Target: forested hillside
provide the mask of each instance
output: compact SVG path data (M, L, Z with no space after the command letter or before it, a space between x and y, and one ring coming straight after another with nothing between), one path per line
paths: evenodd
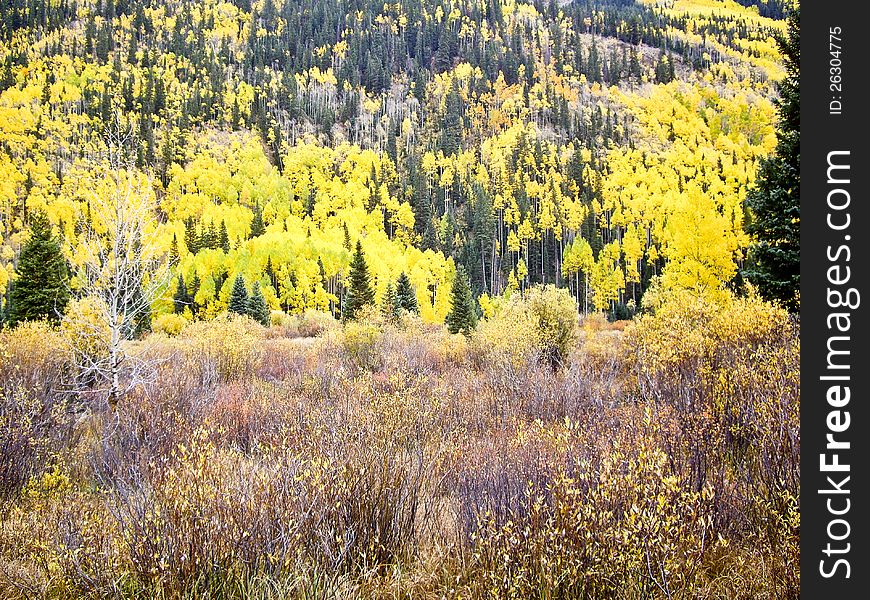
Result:
M171 312L180 285L188 296L188 317L211 317L225 310L238 273L250 288L257 281L270 308L296 314L310 308L341 313L353 247L361 240L379 300L403 271L411 279L424 320L442 321L448 311L450 286L458 264L468 272L474 297L488 298L539 282L568 287L582 310L629 316L655 277L665 286L709 295L740 284L738 270L748 244L744 198L760 160L775 144L774 82L784 74L772 34L783 29L785 2L696 0L632 1L368 0L197 0L9 0L0 4L0 287L8 290L33 215L44 210L62 242L76 289L85 285L80 273L90 232L102 230L96 195L116 195L123 184L102 185L104 169L147 178L137 191L149 201L148 248L167 270L154 312Z

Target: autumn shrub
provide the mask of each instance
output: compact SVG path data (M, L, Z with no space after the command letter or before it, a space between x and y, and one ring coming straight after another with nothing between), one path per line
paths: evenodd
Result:
M41 473L57 451L70 441L72 416L71 378L73 371L71 354L65 351L59 331L45 322L25 322L12 329L0 330L0 498L14 494L33 475Z
M310 309L302 313L289 315L281 311L272 311L271 320L272 328L266 333L271 337L297 337L310 338L320 336L338 327L339 323L329 312Z
M312 365L311 338L279 337L264 339L261 345L261 356L256 369L257 377L267 381L282 381L288 384L292 382L299 384L305 379Z
M180 334L188 324L189 320L182 315L173 313L164 313L155 317L152 321L152 331L155 333L162 333L171 336L176 336Z
M340 337L341 350L348 365L351 369L358 371L377 371L383 367L383 353L380 347L383 341L385 325L378 311L371 307L364 307L354 320L348 321L344 324Z
M477 341L477 349L497 361L496 353L516 364L536 359L548 364L554 371L564 365L577 336L578 319L576 303L567 291L551 285L531 287L522 294L513 294L494 316L488 320L489 326L483 326Z
M90 372L87 366L94 364L98 364L109 356L111 340L111 329L104 316L107 312L101 299L93 296L70 300L61 324L61 330L63 334L64 347L67 351L72 353L76 364L86 368L81 369L82 373ZM84 387L93 382L89 380L78 381Z
M424 323L415 315L405 313L398 326L387 325L383 330L381 341L381 351L383 358L383 370L392 373L401 373L407 376L437 375L450 369L467 364L467 337L448 333L443 327Z
M299 336L304 337L314 337L319 336L338 326L338 322L330 313L321 311L312 310L308 310L303 313L296 316L296 326Z
M711 483L721 492L716 501L718 525L738 536L748 535L769 547L795 547L799 537L794 508L800 485L799 456L800 445L799 396L799 338L797 327L786 312L751 296L712 303L687 294L675 293L626 330L626 340L638 394L658 407L663 421L670 424L668 451L688 488ZM771 566L785 589L795 589L796 554L787 553L783 563Z
M501 318L500 314L480 322L471 338L469 351L473 363L478 370L490 369L514 371L538 362L541 357L541 352L535 341L534 325L529 315L522 312L511 314L511 318Z
M264 334L264 328L248 317L236 315L229 315L210 321L193 322L177 337L178 343L174 347L184 356L184 368L198 373L204 386L214 386L219 383L250 378L254 373L261 355L261 344Z

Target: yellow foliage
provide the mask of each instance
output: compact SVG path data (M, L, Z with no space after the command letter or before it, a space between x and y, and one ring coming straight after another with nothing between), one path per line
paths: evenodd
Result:
M152 321L152 331L156 333L162 333L171 336L176 336L180 334L189 323L189 319L182 315L173 313L166 313L156 316Z

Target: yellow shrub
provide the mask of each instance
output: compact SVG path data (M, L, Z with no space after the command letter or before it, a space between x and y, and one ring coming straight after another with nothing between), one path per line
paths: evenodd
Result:
M342 346L346 357L351 365L358 369L373 371L379 370L384 362L380 347L383 335L382 329L374 319L368 319L362 316L358 320L346 322L343 329Z
M99 298L91 296L69 301L61 328L68 346L78 355L87 357L91 360L98 360L108 356L111 339L111 332L110 325L106 320L106 312L105 303Z
M226 315L211 321L196 322L189 324L177 338L186 357L188 368L200 371L203 383L209 385L252 377L261 357L264 328L250 318L236 315Z
M72 356L63 340L60 330L44 321L20 323L15 329L0 330L0 388L7 390L14 388L21 388L43 397L58 389L71 368Z
M567 291L551 285L531 287L522 294L513 294L492 318L479 325L474 337L477 351L491 356L500 355L515 364L527 362L537 358L546 362L555 369L564 363L576 339L578 331L578 314L575 301Z
M156 333L163 333L169 336L178 336L185 328L189 322L183 315L172 313L165 313L157 316L152 322L152 331Z

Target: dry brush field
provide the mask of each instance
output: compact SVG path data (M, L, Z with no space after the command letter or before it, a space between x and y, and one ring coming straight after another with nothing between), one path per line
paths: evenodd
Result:
M799 585L799 327L783 312L752 298L714 307L683 298L626 325L589 316L568 334L568 354L557 364L550 359L535 322L493 318L482 323L469 339L406 317L399 327L372 318L342 325L312 313L268 330L245 318L192 324L174 337L154 334L135 344L135 353L155 366L154 379L128 393L113 412L96 395L72 389L73 371L62 332L36 323L0 333L0 598L798 598Z

